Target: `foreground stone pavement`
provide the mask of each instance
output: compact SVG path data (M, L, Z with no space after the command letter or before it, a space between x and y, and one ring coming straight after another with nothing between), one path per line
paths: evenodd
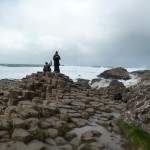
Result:
M101 130L92 130L86 131L81 134L80 139L75 133L70 132L76 128L81 128L86 126L90 126L90 119L96 119L95 124L104 127L110 133L112 138L115 133L119 134L121 132L115 124L115 115L112 113L121 113L125 107L126 104L120 101L115 101L108 93L107 88L101 88L100 90L92 89L84 83L80 82L74 83L69 77L62 74L52 73L46 73L45 76L42 72L38 72L24 78L21 83L17 86L11 89L5 91L1 94L0 99L0 150L45 150L43 149L52 150L71 150L76 149L81 150L85 150L90 148L92 150L107 150L112 149L116 150L115 146L107 143L107 141L104 143L98 140L102 135ZM127 142L123 137L118 143L119 147L118 149L127 149L122 147ZM65 125L66 125L68 129L66 133L62 136L60 132L60 128Z

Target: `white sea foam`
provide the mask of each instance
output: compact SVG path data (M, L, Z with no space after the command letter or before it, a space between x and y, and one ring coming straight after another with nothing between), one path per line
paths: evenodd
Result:
M92 86L91 84L92 88L94 88L98 89L102 87L106 87L109 86L110 82L111 81L107 80L103 79L104 80L101 80L92 84Z
M98 75L104 71L110 69L109 67L100 67L82 66L62 66L60 67L61 73L62 73L68 76L75 81L79 78L86 79L90 80L90 81L95 78L97 78L97 74ZM27 76L25 75L31 75L29 74L35 73L38 71L42 71L43 69L43 67L10 67L0 66L0 79L21 79L25 77ZM138 80L137 76L131 75L131 79L126 81L120 80L120 81L124 83L127 87L135 84L139 81ZM110 81L108 80L102 80L98 82L94 84L93 83L93 87L104 87L108 86ZM129 72L134 71L140 70L144 70L146 68L126 68ZM51 66L52 70L53 70L53 65L52 68Z
M130 78L132 79L128 80L124 81L126 80L118 80L123 83L125 83L123 84L127 87L135 85L138 83L140 78L136 75L131 75L130 73Z

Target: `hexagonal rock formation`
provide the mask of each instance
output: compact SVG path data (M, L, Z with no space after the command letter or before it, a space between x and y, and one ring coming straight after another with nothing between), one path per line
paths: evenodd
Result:
M20 146L24 149L69 149L71 150L75 148L80 147L80 142L75 139L71 142L69 140L62 138L67 135L66 133L75 128L79 128L87 125L89 117L96 113L100 115L99 124L104 122L110 124L109 118L105 113L105 118L102 112L107 112L109 117L111 112L118 112L123 111L124 104L114 100L110 98L108 93L107 88L103 88L96 90L87 87L87 83L85 84L74 83L69 77L59 73L49 73L43 74L42 72L38 72L24 78L20 84L21 85L14 88L12 88L4 92L0 97L0 149L4 150L9 149L13 149L17 150ZM95 147L95 143L94 146L92 145L91 147Z
M57 144L60 136L59 128L66 122L69 130L76 127L80 127L86 125L87 121L84 119L88 119L96 110L94 110L89 102L89 100L94 102L98 100L97 96L95 96L99 94L94 91L78 84L74 83L69 77L62 74L56 73L49 73L43 74L42 72L38 72L24 78L20 84L20 86L12 88L4 92L0 96L0 138L1 146L0 148L7 149L7 146L12 147L17 147L13 141L21 142L21 146L25 143L24 147L34 147L35 143L39 143L39 147L50 147L47 145L42 145L38 140L42 141L46 141L45 139L49 138L55 140ZM71 147L71 145L64 145L64 147Z

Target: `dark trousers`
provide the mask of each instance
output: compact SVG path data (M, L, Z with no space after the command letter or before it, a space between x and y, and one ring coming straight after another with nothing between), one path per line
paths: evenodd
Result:
M60 72L59 65L55 65L54 68L54 72Z

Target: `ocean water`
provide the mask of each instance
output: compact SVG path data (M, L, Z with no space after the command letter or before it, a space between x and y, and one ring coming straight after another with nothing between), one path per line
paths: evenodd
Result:
M90 80L90 81L95 78L97 78L97 74L98 75L104 71L110 69L109 67L101 67L83 66L60 66L60 72L68 76L75 81L79 78L86 79ZM41 66L23 66L25 65L18 66L16 67L15 65L11 66L4 65L0 65L0 79L21 79L25 77L27 76L25 75L31 75L29 74L35 73L39 71L43 71L43 67ZM138 78L137 77L132 75L130 80L126 81L120 80L122 82L127 86L129 86L137 83L138 82ZM98 87L96 86L101 87L106 86L109 84L109 80L103 80L98 83L92 86ZM145 70L145 68L125 68L130 72L140 70ZM52 71L54 70L53 66L51 66Z

